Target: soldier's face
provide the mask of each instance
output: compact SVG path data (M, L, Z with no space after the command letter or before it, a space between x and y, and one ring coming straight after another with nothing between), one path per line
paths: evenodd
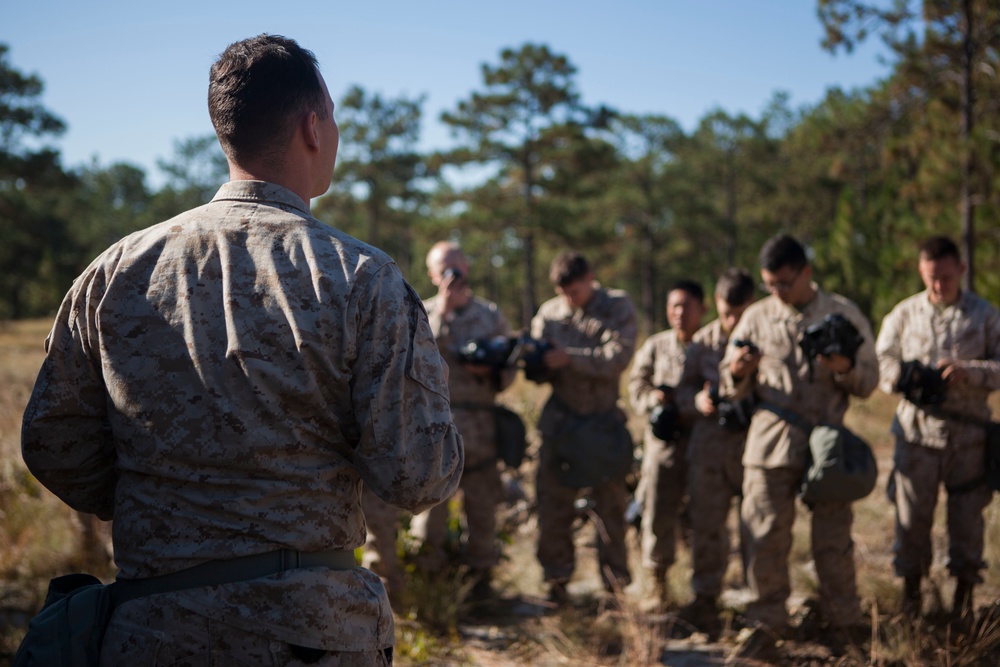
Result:
M668 294L667 307L667 318L672 328L682 333L685 339L689 339L697 330L705 311L704 303L691 294L683 290L673 290Z
M432 282L436 286L440 286L446 277L446 273L451 270L461 276L454 279L457 284L465 283L469 274L469 266L464 254L458 251L452 251L446 253L440 254L432 258L428 265L428 274Z
M556 286L555 291L563 297L572 308L582 308L590 301L594 294L593 275L589 275L563 286Z
M951 305L959 299L961 292L961 279L965 269L964 263L951 256L935 260L920 258L918 267L921 278L928 292L928 298L934 305Z
M734 330L746 308L750 305L751 301L737 306L730 305L723 297L716 296L715 301L719 319L723 330L728 334Z
M761 275L765 289L776 296L784 303L792 305L801 305L808 302L812 296L812 289L810 284L811 274L811 266L807 265L799 269L785 265L773 272L761 268Z

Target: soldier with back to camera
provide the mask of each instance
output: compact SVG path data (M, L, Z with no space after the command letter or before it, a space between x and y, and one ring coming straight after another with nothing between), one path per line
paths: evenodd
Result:
M125 592L156 576L154 589L115 608L103 641L101 665L208 663L346 666L391 665L394 634L391 608L379 577L355 564L354 549L364 544L361 485L391 504L417 512L450 496L460 482L463 446L451 419L445 370L420 300L386 254L318 221L309 212L309 200L327 191L339 146L334 106L313 54L283 36L263 35L231 44L210 68L209 113L229 162L231 179L208 204L124 238L99 256L74 283L63 303L46 344L47 354L24 416L21 447L28 467L41 482L74 508L114 520L114 552Z

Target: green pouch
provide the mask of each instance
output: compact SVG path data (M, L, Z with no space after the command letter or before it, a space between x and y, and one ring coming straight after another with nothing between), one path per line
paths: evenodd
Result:
M986 427L986 441L985 450L984 473L986 483L992 490L996 491L1000 490L1000 423L990 421Z
M808 505L817 502L852 502L865 497L873 490L877 479L877 465L870 447L866 442L843 426L820 425L811 429L809 441L809 458L799 495Z
M567 419L568 426L553 439L553 447L557 478L563 485L573 488L593 487L625 476L632 464L634 455L632 440L621 414L616 410L587 416L575 416Z
M79 573L62 576L51 580L42 610L29 623L28 630L12 662L10 667L85 667L98 665L101 644L113 609L111 584L105 585L92 575Z
M517 469L523 461L527 447L527 434L525 425L519 415L506 407L496 404L493 408L495 419L497 451L497 458L503 461L506 467L510 469Z

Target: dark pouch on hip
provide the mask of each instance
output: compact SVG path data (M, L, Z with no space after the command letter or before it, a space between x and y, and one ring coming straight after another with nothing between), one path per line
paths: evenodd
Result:
M567 417L565 426L553 440L555 474L560 483L571 488L580 488L597 486L625 476L633 461L633 443L622 416L617 409L607 412L585 416L573 415Z
M27 632L12 662L12 667L81 667L98 665L101 645L113 609L111 586L103 584L93 575L76 573L59 577L51 580L45 602L40 612L31 619Z

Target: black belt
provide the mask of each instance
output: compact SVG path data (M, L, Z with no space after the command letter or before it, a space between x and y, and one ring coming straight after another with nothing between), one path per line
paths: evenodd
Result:
M354 550L335 550L319 552L303 552L281 549L265 553L222 560L214 560L189 568L172 573L148 578L131 580L124 579L116 581L111 588L114 604L120 604L130 600L149 595L245 581L300 568L322 567L334 570L349 570L357 567Z

